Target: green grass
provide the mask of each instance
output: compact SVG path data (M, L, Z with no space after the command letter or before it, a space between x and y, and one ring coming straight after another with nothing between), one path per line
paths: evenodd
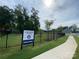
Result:
M5 37L4 35L3 40L0 40L0 59L31 59L31 58L40 54L44 52L49 50L50 49L55 47L65 42L67 38L67 36L62 37L56 40L54 40L47 42L45 41L46 37L45 33L43 36L42 34L42 41L40 45L39 35L36 35L35 44L34 48L31 44L28 46L24 46L23 50L20 50L20 46L15 46L18 45L20 45L21 39L21 34L11 34L10 36L9 34L8 45L9 46L14 46L16 47L13 47L5 48ZM3 48L2 49L2 47L3 47Z
M78 45L74 56L73 59L79 59L79 37L77 36L75 36L75 39Z
M10 34L8 38L8 46L11 46L20 45L21 39L21 35L19 34ZM5 47L6 41L6 36L2 37L2 41L0 37L0 47Z

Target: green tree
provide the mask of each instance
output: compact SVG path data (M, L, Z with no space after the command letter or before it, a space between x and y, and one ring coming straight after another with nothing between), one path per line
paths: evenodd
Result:
M21 5L17 5L19 6L16 6L14 13L15 11L15 16L16 22L15 20L16 24L16 27L18 31L22 32L24 25L23 12L22 6Z
M46 20L45 23L46 30L49 31L50 30L50 26L53 24L53 20L48 21L50 20Z
M15 10L15 14L16 24L17 29L21 32L24 30L22 29L31 30L35 30L35 33L39 28L39 22L38 11L33 8L32 8L30 16L28 13L27 9L21 6L22 5L17 5L19 6L16 6ZM29 26L28 27L28 25L29 25Z
M65 26L60 26L55 30L58 32L62 32L69 27Z
M29 15L28 14L27 10L24 8L23 7L23 11L24 23L24 29L31 30L33 30L33 21L31 20ZM28 27L28 25L29 25L29 26Z
M33 23L33 28L35 31L36 34L37 32L38 31L40 26L38 13L40 11L36 10L34 9L36 8L32 8L31 12L32 12L30 19Z
M6 6L0 6L0 30L10 30L12 28L13 22L14 21L13 18L13 10L9 8Z
M15 11L16 22L17 28L20 32L24 29L29 30L35 30L35 32L38 30L39 26L39 20L37 19L39 19L38 15L38 11L33 8L32 7L31 14L32 15L28 15L28 13L27 9L21 6L21 5L17 5L19 6L16 6ZM29 26L28 27L28 25L29 25Z
M62 32L64 30L63 27L64 26L60 26L57 28L57 32Z
M3 33L6 34L7 34L6 37L6 49L7 47L8 35L8 34L12 28L13 22L13 10L9 8L6 6L0 6L0 26L1 36L1 38Z
M51 20L50 21L48 20L45 21L45 26L48 33L47 35L48 39L46 40L49 40L49 35L50 27L53 23L55 21Z

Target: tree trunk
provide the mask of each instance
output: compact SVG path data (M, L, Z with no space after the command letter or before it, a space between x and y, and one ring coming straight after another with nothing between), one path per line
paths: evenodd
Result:
M42 33L40 29L40 43L42 42L41 38L42 40Z
M6 49L8 46L8 33L6 36Z

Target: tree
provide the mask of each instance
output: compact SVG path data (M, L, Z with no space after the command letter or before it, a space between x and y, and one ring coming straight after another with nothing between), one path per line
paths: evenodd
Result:
M36 32L39 28L39 22L38 11L33 8L32 7L31 14L32 15L28 15L27 9L21 6L21 5L17 5L19 6L16 6L15 10L16 24L18 26L16 26L19 31L22 32L24 30L22 29L31 30L35 30L35 34ZM29 26L28 27L28 25L29 25Z
M50 20L46 20L45 23L46 30L48 31L47 37L48 37L47 41L48 39L49 41L49 35L50 27L53 23L53 20L48 21Z
M48 21L50 20L46 20L45 23L46 30L49 31L50 30L50 26L53 24L53 20Z
M38 14L39 11L37 10L34 9L36 8L32 8L31 13L32 11L32 13L30 18L33 23L33 27L35 31L36 34L37 32L38 31L40 26Z
M61 32L65 29L64 28L63 26L59 26L56 30L57 32Z
M22 32L24 26L24 22L23 13L23 9L21 5L17 5L19 6L16 6L15 11L14 10L15 14L16 19L15 17L16 21L15 20L16 23L16 27L19 32Z
M6 6L0 6L0 26L1 36L1 38L3 33L6 34L7 34L6 37L6 49L7 47L8 35L8 34L10 31L12 27L13 23L13 10L9 8Z
M29 15L28 14L27 10L24 8L23 7L23 11L24 23L24 29L31 30L33 30L33 21L31 20ZM28 25L29 25L29 26L28 27Z
M13 10L9 8L6 6L0 6L0 30L8 30L9 28L9 31L12 27L13 23Z

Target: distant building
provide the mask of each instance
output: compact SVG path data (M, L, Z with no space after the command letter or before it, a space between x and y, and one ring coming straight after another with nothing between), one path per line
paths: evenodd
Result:
M75 33L79 33L79 27L78 29L76 25L72 25L72 26L65 28L62 32L66 34Z
M79 28L77 28L76 31L77 32L79 33Z

